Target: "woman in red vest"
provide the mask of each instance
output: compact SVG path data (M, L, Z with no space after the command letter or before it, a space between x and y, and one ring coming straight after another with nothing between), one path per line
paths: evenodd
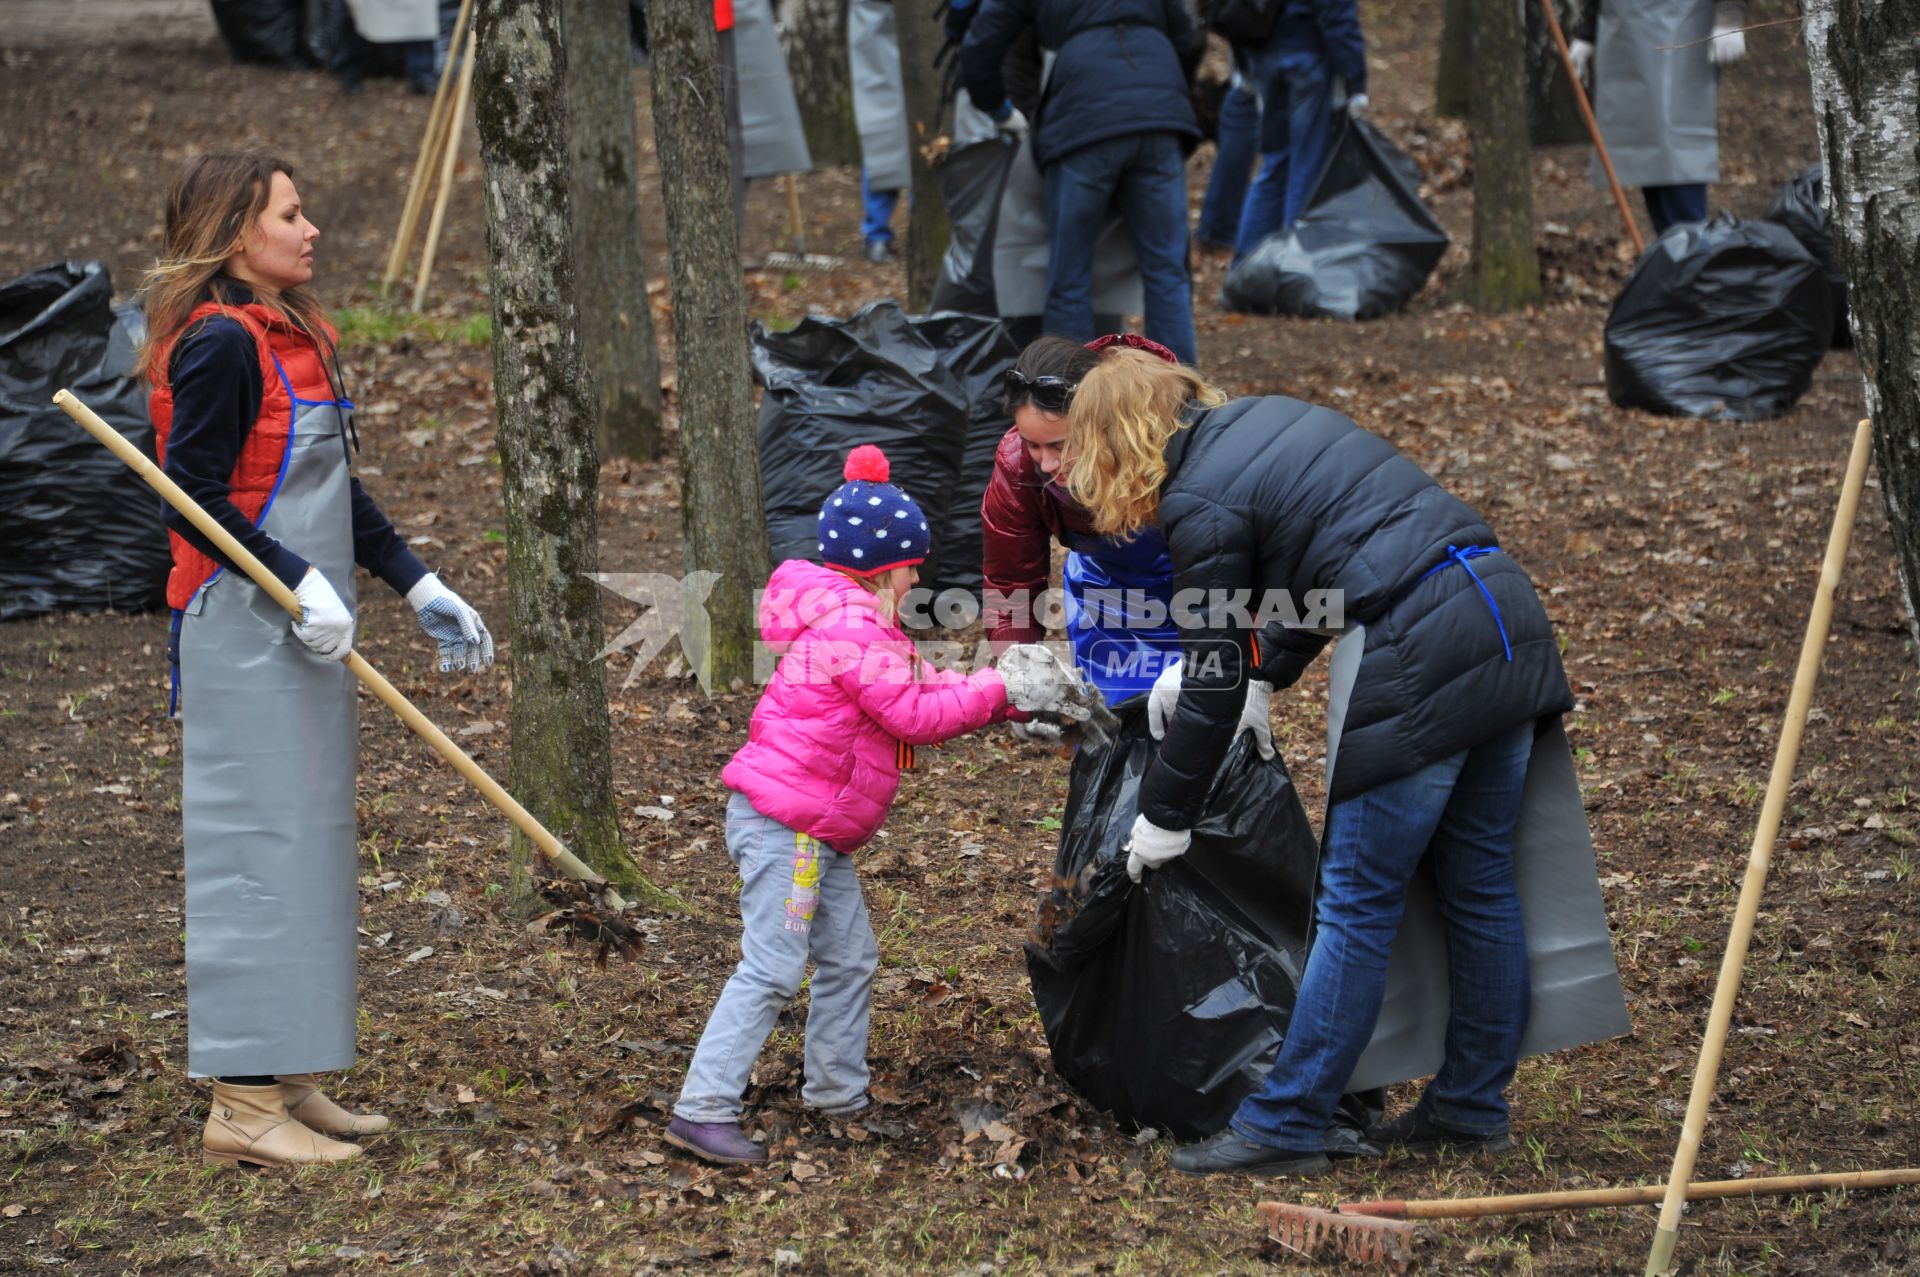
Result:
M192 525L168 510L174 688L182 718L189 1074L215 1079L202 1145L209 1160L266 1166L350 1160L362 1150L334 1136L378 1133L388 1119L345 1112L322 1092L315 1075L353 1064L356 1008L356 838L357 700L344 660L354 640L357 564L404 594L439 647L442 672L491 664L493 643L479 615L414 556L350 471L351 408L338 373L335 331L309 291L317 230L304 215L288 164L262 155L204 155L188 163L169 193L163 255L145 283L149 336L142 354L163 470L298 596L304 615L295 622Z

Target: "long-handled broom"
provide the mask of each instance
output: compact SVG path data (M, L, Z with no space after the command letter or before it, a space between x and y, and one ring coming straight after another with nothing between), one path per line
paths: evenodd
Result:
M606 948L634 954L644 937L619 915L626 905L610 882L571 852L464 751L355 651L348 653L345 666L522 831L556 870L588 888L588 900L563 907L555 919ZM70 392L62 388L52 401L138 474L209 539L259 587L296 618L304 613L295 595L148 458Z
M1329 1209L1272 1201L1260 1202L1257 1207L1273 1240L1290 1250L1309 1255L1331 1253L1356 1262L1381 1264L1403 1272L1411 1261L1411 1239L1417 1230L1411 1221L1497 1216L1660 1203L1667 1190L1666 1184L1438 1200L1384 1200L1343 1204ZM1696 1182L1686 1186L1686 1200L1774 1196L1802 1193L1883 1188L1920 1184L1920 1168L1895 1169Z

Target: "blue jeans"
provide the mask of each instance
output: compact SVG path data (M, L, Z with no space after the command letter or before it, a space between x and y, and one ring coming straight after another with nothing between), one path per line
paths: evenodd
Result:
M1261 139L1261 168L1248 191L1235 244L1236 261L1268 237L1292 224L1304 211L1326 161L1334 123L1331 73L1318 54L1298 49L1264 50L1255 53L1252 66L1262 98Z
M1657 235L1662 234L1672 225L1682 222L1704 222L1707 218L1707 188L1704 183L1643 187L1642 194Z
M891 243L895 239L889 223L896 209L900 192L896 190L876 191L870 187L864 165L861 172L862 232L867 242L880 241Z
M1237 243L1239 223L1259 149L1260 107L1258 92L1238 71L1221 104L1218 121L1217 153L1199 218L1196 238L1209 245L1232 247Z
M1113 137L1072 151L1047 165L1043 171L1050 250L1044 332L1085 342L1096 336L1091 291L1095 245L1110 209L1117 207L1138 259L1145 298L1145 335L1171 349L1180 360L1191 365L1196 359L1190 277L1187 266L1188 228L1185 164L1176 133L1157 131Z
M1502 1134L1509 1123L1503 1090L1514 1074L1530 1001L1527 951L1513 869L1515 833L1534 732L1531 723L1331 807L1323 840L1315 934L1286 1040L1263 1088L1242 1103L1231 1120L1232 1129L1256 1143L1305 1153L1320 1150L1333 1110L1372 1034L1384 999L1388 956L1402 918L1408 884L1424 855L1431 864L1449 952L1450 1011L1443 1064L1419 1101L1428 1116L1446 1128L1469 1134Z

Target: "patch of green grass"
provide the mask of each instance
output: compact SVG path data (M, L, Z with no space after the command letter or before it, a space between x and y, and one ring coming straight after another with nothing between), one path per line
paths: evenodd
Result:
M369 306L347 307L335 312L333 317L343 347L391 342L405 335L419 335L434 341L451 341L474 347L491 343L491 314L482 312L458 317L449 317L418 313L394 303L377 303Z

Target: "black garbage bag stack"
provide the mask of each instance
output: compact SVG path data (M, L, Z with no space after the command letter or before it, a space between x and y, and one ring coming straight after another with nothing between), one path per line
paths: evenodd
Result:
M1019 147L1018 139L997 131L993 136L952 150L937 169L951 228L950 240L930 303L934 311L954 311L976 315L994 315L999 312L994 276L994 241L1000 206Z
M1237 738L1214 782L1188 853L1135 886L1127 877L1121 847L1137 814L1141 781L1159 746L1149 735L1143 701L1121 707L1122 728L1112 744L1080 750L1074 764L1054 879L1027 947L1030 980L1059 1075L1126 1125L1157 1128L1184 1141L1220 1130L1242 1099L1263 1081L1277 1056L1293 1009L1307 942L1318 856L1314 834L1282 761L1261 759L1248 734Z
M1726 420L1758 420L1782 415L1804 394L1829 344L1833 327L1831 294L1819 264L1786 228L1767 221L1743 222L1724 212L1707 223L1681 223L1669 228L1643 255L1610 312L1605 329L1605 375L1609 396L1616 405L1664 414Z
M70 262L46 267L0 285L0 622L60 611L137 611L161 605L170 558L159 499L142 480L50 401L57 390L67 388L149 457L155 455L144 381L134 373L135 350L144 333L144 318L134 306L113 307L109 273L100 262Z
M908 317L893 300L868 305L849 319L810 316L788 332L773 332L756 322L749 335L755 377L765 389L757 422L763 492L773 559L818 558L817 514L822 500L840 484L846 452L862 443L878 445L889 457L892 481L913 496L929 516L932 552L920 571L923 587L978 590L981 560L979 505L991 472L994 445L1011 425L1001 406L1000 379L1019 353L1001 322L989 317L944 313Z
M1823 198L1823 165L1816 163L1803 170L1782 187L1766 211L1765 220L1785 226L1820 265L1831 294L1834 319L1832 348L1850 348L1852 343L1848 315L1847 282L1839 267Z
M1224 284L1223 297L1228 309L1253 313L1358 320L1377 318L1402 308L1422 287L1448 246L1448 237L1418 197L1419 172L1412 160L1363 121L1342 115L1326 162L1307 207L1294 224L1265 239L1233 267Z

